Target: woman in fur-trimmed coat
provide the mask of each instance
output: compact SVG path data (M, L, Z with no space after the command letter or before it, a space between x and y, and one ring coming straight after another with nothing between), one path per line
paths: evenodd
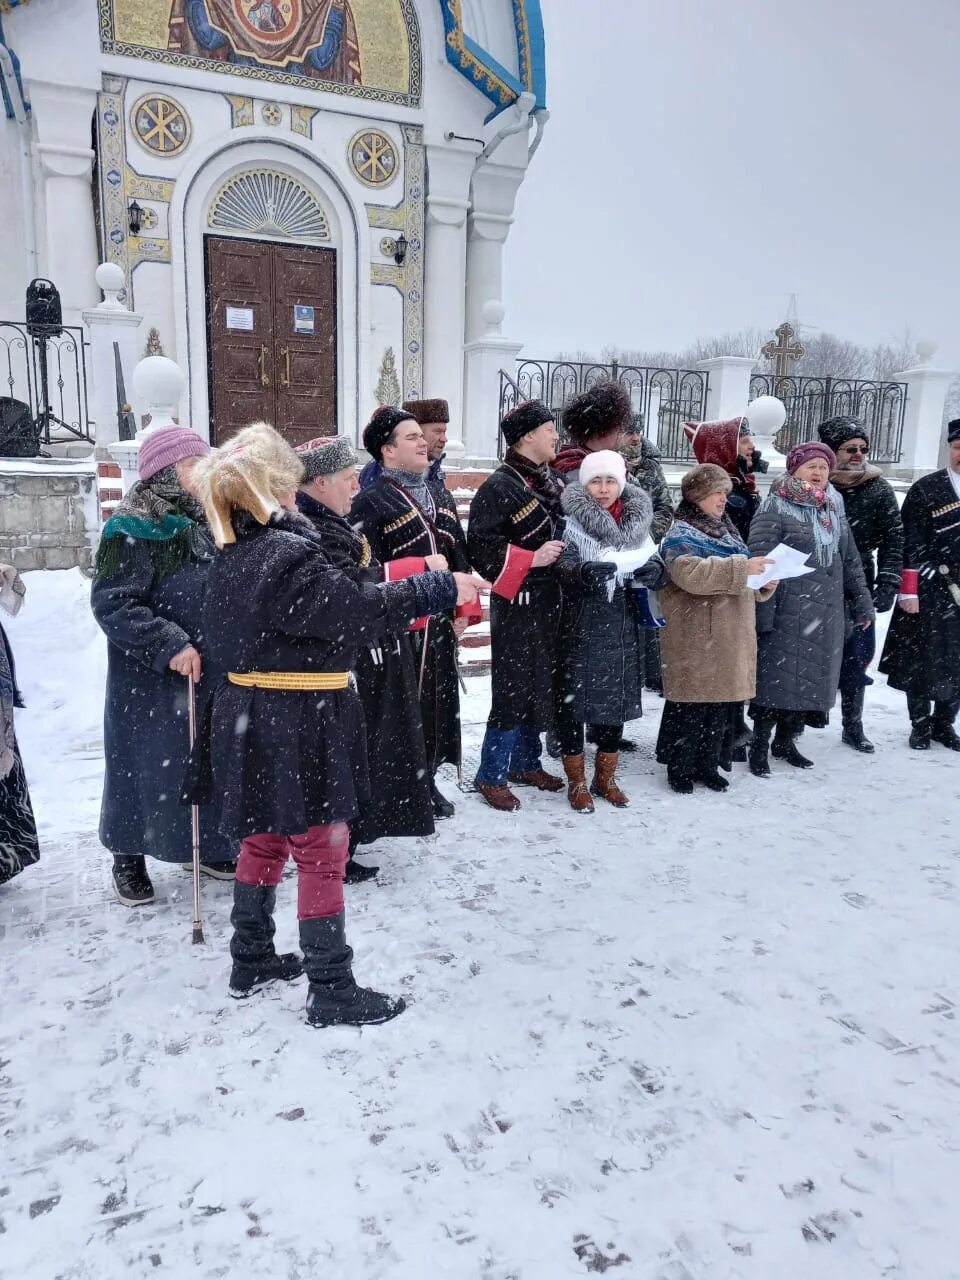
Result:
M557 564L563 591L556 726L568 782L568 797L574 810L592 812L590 790L620 808L629 802L615 780L623 722L641 715L644 640L642 628L649 614L644 586L657 587L662 579L662 564L655 555L638 570L618 570L616 563L600 558L607 548L620 552L638 551L649 539L653 510L649 496L637 485L627 484L623 458L612 450L587 453L579 470L579 479L568 484L560 501L566 520L564 536L565 548ZM593 782L587 790L584 763L584 723L598 747Z

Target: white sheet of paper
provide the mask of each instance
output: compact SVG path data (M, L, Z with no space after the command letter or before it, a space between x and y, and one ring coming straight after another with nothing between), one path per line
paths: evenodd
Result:
M747 586L758 591L772 581L781 581L805 575L815 571L807 563L809 556L781 542L765 557L774 561L760 573L747 576Z
M598 555L598 560L607 563L613 563L621 574L628 574L645 565L657 550L656 544L648 537L640 547L630 550L618 551L608 547L601 550Z

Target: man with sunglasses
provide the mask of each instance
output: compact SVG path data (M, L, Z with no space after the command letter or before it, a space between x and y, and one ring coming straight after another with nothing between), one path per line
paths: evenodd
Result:
M862 561L865 576L877 613L889 611L896 601L903 567L904 530L895 493L878 468L868 463L869 439L865 429L853 416L836 416L822 423L818 429L819 439L833 450L837 458L836 468L831 475L831 482L843 498L846 516ZM843 726L842 741L856 751L871 754L875 748L865 734L862 721L865 689L872 681L866 671L875 654L875 623L863 630L848 623L840 680L841 706Z

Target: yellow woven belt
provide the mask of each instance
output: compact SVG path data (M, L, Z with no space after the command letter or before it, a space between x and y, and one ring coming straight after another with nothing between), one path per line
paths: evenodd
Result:
M229 672L227 676L229 682L242 687L272 690L299 691L343 690L348 687L349 673L341 672L306 673L302 672L261 672L239 673Z

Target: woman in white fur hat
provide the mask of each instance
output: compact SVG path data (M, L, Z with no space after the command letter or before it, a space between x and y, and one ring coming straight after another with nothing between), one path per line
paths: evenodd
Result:
M578 478L564 489L561 504L566 520L564 534L565 549L558 562L564 597L560 644L556 729L568 782L568 800L576 812L593 812L592 793L621 808L629 802L615 778L623 723L641 715L644 640L642 628L651 622L644 588L656 589L663 580L663 566L656 554L638 569L621 567L602 556L605 551L636 552L648 541L653 513L652 501L639 485L627 481L623 456L611 450L588 452L581 462ZM584 727L586 722L597 745L595 772L588 790L585 774Z

